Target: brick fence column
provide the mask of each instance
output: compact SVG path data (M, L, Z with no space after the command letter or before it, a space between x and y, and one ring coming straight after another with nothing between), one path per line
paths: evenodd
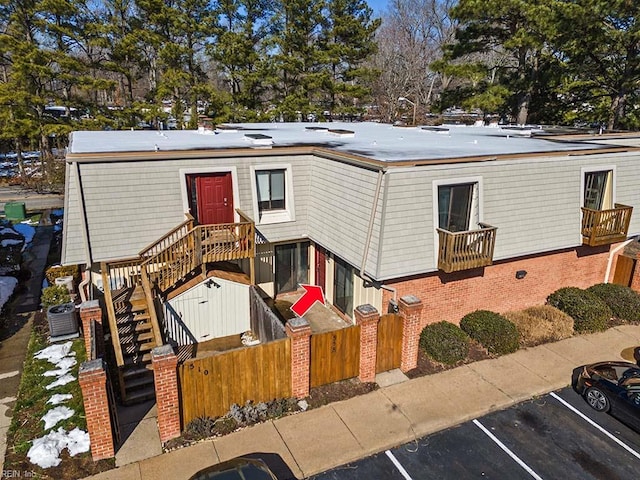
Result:
M178 359L170 345L164 345L159 347L154 348L151 353L154 377L156 395L157 415L157 419L160 437L162 443L181 435L181 426L177 369Z
M92 320L95 321L95 335L96 355L99 359L103 356L104 350L104 338L102 322L102 310L98 300L84 301L80 306L80 317L83 331L86 353L87 351L87 359L90 355L91 347L90 325Z
M107 392L107 377L105 365L102 359L96 359L82 363L79 369L79 382L82 393L88 432L90 437L91 454L94 461L115 457L115 450L109 409L110 405Z
M377 353L377 345L378 323L380 319L380 315L374 306L369 304L365 304L357 307L354 312L355 320L356 325L360 325L360 356L359 379L363 382L375 382Z
M285 328L288 337L291 338L291 371L292 395L297 398L303 398L309 396L310 384L310 349L311 327L307 320L303 318L295 318L288 321Z
M417 361L420 331L420 316L423 306L421 301L415 295L408 295L400 298L398 305L399 307L399 312L403 322L402 349L401 365L400 368L403 372L407 372L417 366Z
M640 293L640 254L639 252L636 256L636 262L634 270L631 281L630 288L639 293Z

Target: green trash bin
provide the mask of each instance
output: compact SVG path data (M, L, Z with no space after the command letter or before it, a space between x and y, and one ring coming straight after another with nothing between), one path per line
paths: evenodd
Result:
M4 210L6 218L10 220L24 220L26 217L26 212L25 203L21 202L9 202L5 203Z

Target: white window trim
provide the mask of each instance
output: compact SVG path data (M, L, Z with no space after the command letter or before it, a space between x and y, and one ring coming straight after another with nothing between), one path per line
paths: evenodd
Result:
M616 201L616 165L602 165L604 166L586 167L581 167L580 190L580 194L579 203L580 207L584 207L585 174L590 172L611 171L612 173L612 204L615 205Z
M446 186L472 183L477 185L478 192L477 199L478 223L484 222L483 199L483 177L479 176L473 177L461 177L445 179L433 180L432 185L432 196L433 212L432 221L433 229L434 264L437 268L438 263L439 245L439 236L437 231L439 215L438 210L438 186ZM476 206L473 202L470 210L474 211Z
M259 164L250 166L252 199L252 203L254 218L256 225L265 225L295 221L295 207L293 190L292 169L291 164ZM268 211L260 215L258 204L258 200L256 172L268 170L285 170L285 209Z
M201 168L197 167L191 168L181 168L179 171L183 209L185 213L190 213L189 202L189 198L187 190L187 176L193 174L222 173L231 173L234 211L234 218L235 222L239 222L240 220L237 210L239 207L239 203L238 178L236 166L219 166L221 167Z

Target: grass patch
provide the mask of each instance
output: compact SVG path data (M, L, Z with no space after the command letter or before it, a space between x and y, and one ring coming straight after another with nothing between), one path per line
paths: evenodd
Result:
M48 361L34 358L35 353L48 346L45 329L36 324L31 332L18 394L7 436L7 449L4 466L5 470L32 472L34 478L49 479L72 478L81 478L113 467L113 460L94 463L89 452L71 458L65 449L61 454L62 462L58 467L43 469L31 463L27 457L27 453L31 447L33 440L61 427L68 431L77 427L87 432L87 428L81 391L78 380L47 390L46 386L54 381L57 377L44 377L44 372L57 368ZM61 421L50 430L45 431L42 417L55 406L46 402L55 393L62 394L70 394L74 397L62 404L74 410L74 415L68 419ZM82 339L74 339L72 347L77 363L71 370L71 374L78 378L78 367L87 359Z

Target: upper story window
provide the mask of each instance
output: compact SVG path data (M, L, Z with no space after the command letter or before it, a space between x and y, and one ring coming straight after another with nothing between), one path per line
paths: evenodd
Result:
M599 171L590 171L584 173L583 207L594 210L605 210L613 208L613 170L601 170Z
M474 213L474 194L476 183L465 183L453 185L438 185L438 227L452 232L465 231L469 230L471 225L478 222Z
M285 209L286 204L285 195L285 169L275 169L273 170L264 170L256 171L256 182L258 202L258 208L261 215L264 211L281 210Z
M294 191L292 173L292 166L288 164L264 164L250 167L253 180L251 187L253 195L253 211L256 224L262 225L286 222L295 220Z

